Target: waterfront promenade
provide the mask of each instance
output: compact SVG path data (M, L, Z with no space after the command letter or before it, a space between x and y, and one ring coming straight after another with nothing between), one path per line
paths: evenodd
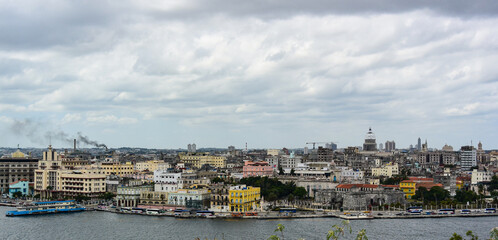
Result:
M0 239L16 240L21 239L114 239L118 240L129 239L185 239L192 240L196 238L205 239L239 239L243 240L266 239L273 234L277 224L285 225L285 239L326 239L326 235L333 225L341 223L342 219L332 217L320 218L280 219L203 219L199 218L181 219L170 217L162 217L131 214L116 214L108 212L89 211L69 214L30 216L28 217L9 218L4 215L6 211L13 210L9 207L0 207ZM412 218L400 219L379 219L367 221L350 221L354 232L366 229L369 240L393 240L403 239L410 240L427 239L448 240L454 232L463 235L470 229L484 239L489 238L489 232L492 228L497 226L498 217L494 217L457 217L417 219Z

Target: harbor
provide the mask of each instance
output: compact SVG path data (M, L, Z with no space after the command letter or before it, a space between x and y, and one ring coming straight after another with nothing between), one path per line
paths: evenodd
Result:
M266 239L273 234L276 226L280 224L285 226L285 234L292 239L326 239L326 234L333 225L342 223L343 219L332 217L310 218L254 219L238 218L217 218L213 219L193 218L180 218L144 215L140 214L117 214L105 211L86 211L68 214L30 216L19 218L6 218L5 213L13 208L0 207L0 237L4 239L133 239L216 239ZM491 229L497 225L498 217L453 217L420 219L416 218L394 219L378 219L367 221L351 221L350 225L356 233L360 229L366 229L368 238L372 240L393 240L402 238L407 240L426 239L449 239L454 232L464 235L466 231L471 230L480 236L488 237Z

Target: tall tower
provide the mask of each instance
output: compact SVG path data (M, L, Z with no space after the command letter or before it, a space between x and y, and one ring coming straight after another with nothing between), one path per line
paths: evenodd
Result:
M377 151L377 147L375 135L372 131L370 127L369 130L366 135L364 144L363 145L363 151Z
M421 138L420 137L418 138L417 149L419 151L421 151L421 146L422 148L421 143Z

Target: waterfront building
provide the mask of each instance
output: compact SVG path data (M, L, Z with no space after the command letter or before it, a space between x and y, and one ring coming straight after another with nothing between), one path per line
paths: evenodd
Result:
M347 209L355 209L360 210L368 207L379 206L386 204L400 203L401 204L405 203L403 192L399 191L396 187L365 184L340 184L334 189L330 189L318 190L316 193L315 202L323 206L332 207L336 209L342 208Z
M266 162L259 162L245 161L245 165L243 167L243 177L262 176L272 176L273 174L273 168Z
M143 185L141 186L119 186L117 190L116 200L118 208L119 207L136 207L140 202L140 198L142 193L145 192L149 192L153 191L153 186L151 185Z
M170 171L160 170L156 170L154 173L154 191L159 192L173 192L178 190L184 187L182 179L182 173L168 172Z
M406 199L410 199L415 195L416 187L416 182L412 180L404 180L400 182L399 189L401 189L402 190L404 194Z
M363 145L363 151L377 151L377 147L375 135L372 131L370 127L369 130L366 135L364 144Z
M209 208L210 204L210 190L206 188L202 189L180 189L174 192L168 193L168 204L178 206L189 208L200 209L205 209Z
M210 206L209 210L211 211L218 212L226 212L230 211L229 202L229 191L230 185L226 185L223 183L219 183L217 184L213 184L210 186L211 192Z
M372 176L384 176L391 177L394 175L398 175L399 173L398 169L398 165L397 163L391 164L393 163L389 163L379 168L372 168Z
M140 194L140 205L145 205L152 206L150 205L159 206L163 206L168 204L168 192L147 191L146 191L142 191Z
M106 188L106 192L108 192L116 194L117 192L117 187L120 186L120 183L122 179L121 177L114 175L108 175L110 176L106 176L105 184Z
M4 157L0 158L0 193L8 193L9 185L13 183L22 179L26 179L30 182L34 182L34 173L38 166L39 159L33 158L23 153L18 150L9 157Z
M29 185L30 185L27 179L22 179L19 181L15 181L17 182L10 183L9 188L9 196L10 198L14 198L14 194L18 192L22 193L21 194L21 196L25 196L33 194L30 191Z
M462 146L460 152L460 161L461 169L464 170L469 170L473 167L477 166L477 162L476 149L472 146Z
M34 184L35 192L41 196L41 198L54 197L74 197L79 195L92 198L96 198L101 194L106 192L106 183L105 185L106 176L103 170L99 169L81 166L79 170L72 166L64 165L61 157L50 145L48 150L43 153L43 160L39 161L38 169L35 172L35 179Z
M260 187L254 187L243 185L238 185L236 186L231 186L229 190L229 207L231 212L240 212L257 211L260 206Z
M184 153L180 153L179 155L180 161L182 161L185 165L189 165L194 168L200 169L202 166L207 165L218 168L225 168L226 166L226 157L222 156L217 156L211 155L208 153L200 153L190 152L186 154Z
M83 196L91 198L97 198L101 195L106 192L106 176L101 170L97 169L82 169L80 170L62 170L58 171L58 176L59 180L56 189L55 189L59 197L68 197L73 198L77 196Z

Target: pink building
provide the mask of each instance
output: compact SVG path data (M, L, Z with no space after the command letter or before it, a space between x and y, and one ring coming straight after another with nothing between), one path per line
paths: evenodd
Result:
M243 177L260 176L272 176L273 174L273 167L269 166L268 162L258 162L246 161L244 166L243 167Z

